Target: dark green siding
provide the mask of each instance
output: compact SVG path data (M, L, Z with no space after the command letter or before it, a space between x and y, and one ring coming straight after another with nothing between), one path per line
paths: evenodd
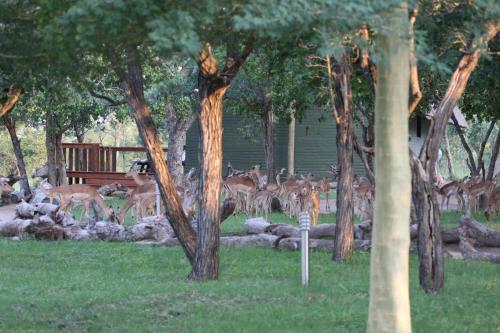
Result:
M296 126L295 153L295 174L306 174L311 171L318 178L328 174L329 166L337 162L336 147L336 126L330 113L316 109L310 111L301 122L297 121ZM257 163L265 164L261 131L261 124L257 122L251 124L253 129L251 139L245 138L238 128L245 126L250 121L243 117L225 113L223 117L223 153L224 169L223 173L225 176L227 163L229 160L236 169L246 169ZM287 166L288 124L276 124L275 135L275 158L276 170ZM196 122L187 134L186 165L189 168L198 166L199 132ZM355 155L355 173L364 174L363 166Z

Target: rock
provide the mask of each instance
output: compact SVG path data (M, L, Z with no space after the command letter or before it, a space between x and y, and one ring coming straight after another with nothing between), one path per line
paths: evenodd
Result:
M266 228L270 225L265 219L261 217L256 217L258 218L253 218L247 219L245 223L244 222L244 227L247 234L260 234L265 232Z
M35 206L30 204L23 201L23 202L17 205L16 208L16 215L21 218L30 219L32 219L34 216L35 210Z

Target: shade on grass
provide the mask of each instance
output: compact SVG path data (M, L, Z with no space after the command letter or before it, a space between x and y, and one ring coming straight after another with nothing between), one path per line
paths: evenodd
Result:
M215 282L197 283L186 281L189 265L180 248L166 248L143 246L130 243L12 241L0 239L0 332L104 331L109 332L358 332L365 331L368 305L369 254L359 252L346 264L332 264L329 252L314 252L311 257L311 286L305 290L300 287L299 253L255 248L221 248L221 279ZM496 332L500 327L500 266L489 263L450 260L446 262L446 285L443 294L433 296L424 294L418 287L417 259L411 256L411 300L414 332Z

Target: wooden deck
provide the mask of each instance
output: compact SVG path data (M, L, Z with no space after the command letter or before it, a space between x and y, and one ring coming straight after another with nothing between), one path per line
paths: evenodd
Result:
M125 170L117 171L118 162L118 153L129 153L146 152L145 148L141 147L117 147L101 146L98 144L63 143L63 150L67 167L68 184L86 184L98 187L109 184L118 183L131 188L136 187L136 184L132 178L125 176ZM145 179L149 174L143 171L140 176ZM163 152L167 152L166 147Z

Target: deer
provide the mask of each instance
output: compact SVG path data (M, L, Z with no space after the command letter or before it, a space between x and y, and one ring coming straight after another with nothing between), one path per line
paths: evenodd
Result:
M316 187L318 192L321 193L325 193L326 199L326 207L325 207L328 211L330 210L329 195L331 191L331 188L330 183L333 179L328 177L324 177L317 183Z
M156 186L156 182L151 179L145 181L140 177L139 177L137 172L133 171L129 171L125 176L132 177L138 186L131 192L128 199L121 209L117 216L118 221L120 224L124 224L126 214L130 208L135 207L136 214L137 218L142 218L145 211L152 202L155 202Z
M109 208L103 199L94 187L83 184L75 184L71 185L65 185L48 189L42 186L40 188L43 193L52 200L54 198L58 198L60 202L59 208L58 208L56 213L60 211L67 213L68 210L73 203L81 203L83 206L83 210L79 222L81 222L84 215L90 220L87 214L91 203L96 203L102 210L110 221L114 221L115 214L112 208Z
M0 177L0 198L5 193L10 193L14 191L14 189L9 183L9 178L4 177Z
M360 218L363 219L369 216L369 210L371 210L371 204L373 200L374 189L372 184L367 178L363 177L358 177L357 174L354 178L355 188L354 186L354 191L358 200L358 209L360 213Z
M484 214L487 220L489 220L493 213L494 214L498 215L500 211L500 187L493 189L488 199L487 206L485 210Z
M313 187L309 195L308 202L308 207L307 207L311 217L311 223L313 226L318 224L320 211L320 199L318 191L315 187Z
M487 201L495 186L493 182L486 180L472 183L472 185L468 184L464 186L464 190L467 195L468 205L467 209L469 210L472 208L477 211L477 197L483 194L487 197Z
M465 200L463 196L464 184L460 181L455 180L450 182L449 182L437 189L437 191L442 197L441 206L442 210L446 201L446 209L449 210L449 202L451 197L454 196L456 197L459 204L463 209L465 206Z
M223 182L223 189L226 195L232 197L235 201L236 205L235 212L247 211L247 212L251 210L250 204L253 197L257 192L257 184L251 177L247 176L234 176L226 178Z

